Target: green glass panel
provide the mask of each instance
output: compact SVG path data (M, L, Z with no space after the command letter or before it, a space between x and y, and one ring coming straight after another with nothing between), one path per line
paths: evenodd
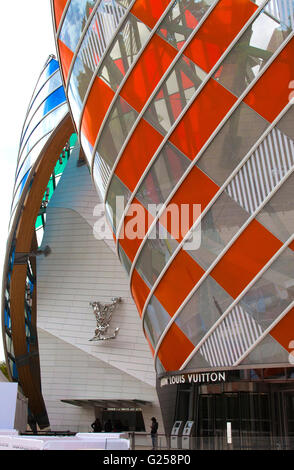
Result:
M42 217L39 215L36 220L35 228L36 230L40 228L41 226L42 228Z
M70 145L70 147L74 147L76 145L77 139L77 134L73 133L75 134L72 134L69 141Z

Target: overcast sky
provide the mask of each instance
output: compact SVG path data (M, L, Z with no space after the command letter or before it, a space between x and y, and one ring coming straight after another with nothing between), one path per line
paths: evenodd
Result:
M2 286L2 277L3 265L8 228L9 215L18 148L21 130L26 112L33 90L42 68L50 54L56 54L55 47L51 14L50 0L14 0L13 3L1 1L0 32L1 63L0 84L0 95L1 111L0 116L1 124L0 128L1 136L0 141L1 177L0 191L1 195L0 210L0 277ZM0 360L4 359L2 340L2 333L0 339Z

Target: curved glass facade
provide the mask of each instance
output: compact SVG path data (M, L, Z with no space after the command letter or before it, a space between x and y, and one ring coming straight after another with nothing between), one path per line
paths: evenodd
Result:
M217 416L219 403L264 403L268 406L276 390L267 388L266 381L282 377L285 381L293 379L291 355L294 317L294 174L294 113L293 109L294 67L294 1L288 0L51 0L59 62L51 55L41 73L29 104L20 140L11 211L9 239L4 270L3 297L3 318L6 355L12 379L23 385L23 368L39 357L36 330L36 276L35 253L39 249L46 218L46 208L76 140L80 143L96 188L104 202L106 218L115 241L117 254L128 275L130 290L142 322L144 332L154 358L154 365L162 387L172 376L178 386L178 403L185 391L190 401L186 408L204 420L198 426L208 426L210 409ZM210 397L199 381L201 373L214 378L219 371L227 371L230 382L220 400ZM31 399L31 412L44 426L49 420L41 396L35 402L30 388L25 391ZM26 202L39 196L41 203L34 217L28 215ZM266 412L251 416L267 433ZM176 380L191 373L195 380L182 388ZM238 381L238 396L229 397L230 385ZM264 400L257 384L260 380L269 394ZM240 413L240 429L246 428L246 413ZM198 393L201 404L197 413L193 404ZM178 404L177 416L189 419ZM60 137L60 129L68 119L69 125ZM50 159L46 151L51 144L53 149ZM204 428L198 432L204 436L209 430Z
M289 203L293 196L293 111L289 101L289 84L293 75L293 2L284 0L253 1L247 0L108 1L94 2L84 30L80 26L87 10L79 13L74 1L68 2L63 21L59 26L57 41L70 104L83 147L97 187L105 201L107 217L117 244L117 252L130 278L130 288L143 322L144 330L155 357L157 372L222 367L242 367L267 337L282 351L288 350L285 328L293 315L293 205ZM73 36L66 41L66 33L74 21L73 9L79 16ZM263 349L263 364L273 365L272 358ZM109 28L105 31L102 23L108 14Z
M3 298L2 318L5 352L10 377L14 381L18 382L29 400L29 420L43 428L49 425L46 409L41 392L38 345L36 322L37 316L36 293L36 255L42 240L42 233L45 222L47 205L65 166L74 140L70 141L60 155L50 154L49 160L53 159L53 163L47 161L43 163L43 158L46 153L46 148L56 136L56 131L68 115L68 107L62 83L58 62L54 56L49 56L40 75L28 108L21 135L11 210L8 239L2 286ZM46 165L53 170L44 195L35 193L37 186ZM24 215L34 210L35 199L40 195L41 206L36 208L39 212L35 221Z
M11 210L11 214L13 215L33 166L53 131L62 120L68 112L68 107L63 87L57 60L53 57L50 57L41 74L38 81L28 109L20 139L20 143L16 173Z
M284 0L253 1L247 0L107 1L95 2L84 30L80 26L85 10L81 13L70 42L64 39L73 17L74 1L68 3L59 27L57 40L63 72L67 79L67 94L81 141L97 187L105 201L107 217L117 244L117 252L130 278L130 288L143 322L144 330L154 355L158 373L196 368L243 367L265 338L269 338L283 351L288 350L286 327L293 313L293 205L289 203L293 196L293 111L289 101L289 84L293 75L293 2ZM102 20L107 11L110 29L103 34ZM263 364L274 365L264 349ZM72 51L69 68L69 54L64 45ZM103 37L105 47L98 50Z

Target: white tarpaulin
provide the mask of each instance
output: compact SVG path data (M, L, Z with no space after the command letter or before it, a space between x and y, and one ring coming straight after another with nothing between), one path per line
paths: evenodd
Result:
M4 382L0 382L0 429L14 429L15 421L16 408L17 398L18 384L16 383Z

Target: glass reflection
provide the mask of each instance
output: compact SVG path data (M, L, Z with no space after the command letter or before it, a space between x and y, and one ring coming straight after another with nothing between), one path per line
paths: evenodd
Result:
M35 112L39 106L49 95L60 87L62 86L61 76L59 70L45 83L45 84L41 89L36 98L33 105L30 110L25 121L29 126L30 120ZM25 130L22 134L22 136L21 143L27 131L27 126Z
M147 208L147 204L157 204L164 203L179 180L190 164L190 160L171 144L167 142L155 160L140 186L136 194L136 198Z
M55 73L59 68L59 64L57 60L51 56L49 56L49 57L40 76L33 94L29 107L29 110L34 104L34 100L35 102L36 97L49 77Z
M70 50L74 52L82 32L95 4L97 0L71 0L70 4L67 11L60 33L59 37L62 41Z
M155 296L153 296L148 304L144 318L144 328L153 347L155 348L161 335L171 318L169 314L165 310L158 301Z
M118 177L114 174L109 187L106 203L106 215L112 227L114 233L115 235L125 209L127 202L130 198L131 194L129 190L121 181Z
M206 13L212 4L217 2L214 0L177 0L161 24L158 33L176 48L180 50L184 43L197 26L199 22Z
M166 79L144 114L144 118L157 128L164 136L174 123L192 97L195 92L205 78L207 74L186 57L182 56L174 66L172 71Z
M288 36L293 28L293 12L290 7L291 2L287 2L288 11L284 11L286 7L285 2L275 0L271 0L264 10L260 13L249 28L245 32L222 63L214 77L217 80L237 96L241 94L260 72L273 54Z
M205 269L211 266L211 265L227 244L231 241L233 237L246 221L249 217L249 214L232 199L229 196L226 192L223 192L205 215L201 221L201 244L197 250L189 250L188 253ZM185 250L185 244L183 248Z
M111 39L121 19L125 13L129 0L124 2L112 1L111 2L103 0L99 4L85 35L76 58L73 68L69 83L69 99L76 123L78 123L83 102L90 82L98 64Z
M116 38L117 38L112 47L105 57L102 70L99 72L99 76L105 80L113 90L116 90L119 86L129 68L134 61L138 53L146 42L150 34L150 29L130 13L117 34Z
M15 186L17 186L18 182L22 179L27 170L32 167L49 137L51 136L52 131L51 131L38 142L32 149L27 156L23 162L18 165L18 173L16 179Z
M260 116L257 113L244 103L241 103L233 113L201 156L197 162L197 166L211 178L212 178L220 187L231 174L238 164L245 156L260 137L268 126L268 122Z
M177 318L176 323L187 336L192 343L196 346L201 339L220 317L231 304L233 299L212 277L208 276L202 283L186 304Z
M147 240L146 240L136 263L136 269L149 286L154 285L159 275L178 246L178 243L158 221L150 233Z
M118 246L118 251L120 260L125 269L128 275L130 272L132 263L131 262L125 252L122 248L120 244Z
M247 312L251 314L256 321L261 325L264 331L294 300L294 253L290 248L286 248L285 250L244 296L240 304Z
M37 141L54 128L58 124L68 111L67 103L64 103L55 109L46 116L34 129L28 139L24 147L22 153L23 151L22 158L30 151Z
M97 149L99 156L104 160L104 164L111 170L121 149L138 115L138 113L124 100L119 95L108 117L100 137Z
M257 220L266 227L266 228L283 242L286 242L289 237L294 233L294 211L292 202L294 199L294 174L292 174L256 217Z
M45 115L55 108L61 103L66 101L66 99L63 87L61 86L47 97L40 106L36 112L33 116L23 136L23 140L26 135L26 144L34 129L42 119ZM25 143L21 147L20 154L21 156Z

